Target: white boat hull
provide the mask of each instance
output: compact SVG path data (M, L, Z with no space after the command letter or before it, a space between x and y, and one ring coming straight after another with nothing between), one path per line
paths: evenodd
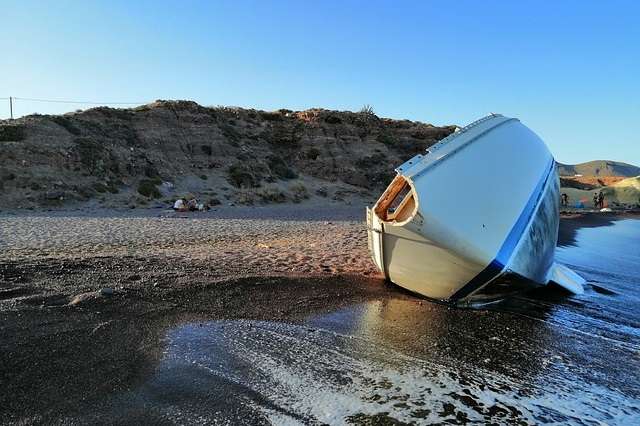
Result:
M449 302L465 302L480 295L490 284L507 275L519 276L530 284L545 285L552 276L570 276L566 274L555 274L554 252L557 241L559 218L559 182L554 159L542 140L516 119L494 115L478 121L438 143L424 155L418 155L396 169L398 175L373 208L368 210L369 246L373 261L389 280L409 290L431 298ZM580 288L583 282L573 282L570 288ZM573 281L582 280L574 273Z

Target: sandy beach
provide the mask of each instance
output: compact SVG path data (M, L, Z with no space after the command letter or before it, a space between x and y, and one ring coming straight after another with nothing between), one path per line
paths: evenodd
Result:
M157 356L158 334L166 325L183 317L202 315L287 315L369 297L384 287L369 259L361 208L278 208L232 208L203 213L178 213L162 210L106 210L3 213L0 217L0 303L1 381L4 387L0 400L5 419L36 419L44 412L57 418L69 399L85 399L86 385L94 387L94 396L131 386L135 377L143 374ZM311 287L321 284L325 290L321 295L295 297L288 288L301 280ZM64 396L52 390L60 386L65 389ZM295 286L296 291L306 291L304 286Z
M345 377L332 377L341 362L350 365L352 358L335 363L335 350L346 357L353 344L349 333L365 333L366 341L379 333L386 349L366 346L357 350L366 365L377 365L381 357L394 365L392 350L445 364L454 376L460 373L456 363L483 367L503 378L494 385L500 395L546 366L548 354L541 354L539 346L553 340L564 358L575 363L592 344L568 329L548 326L550 313L565 296L545 293L542 299L519 299L527 308L504 306L496 310L457 310L430 303L385 282L370 263L362 207L329 208L280 206L259 208L223 208L212 212L183 214L158 209L30 212L3 212L0 216L0 383L0 415L4 423L39 424L53 423L191 423L202 417L204 423L241 424L292 423L281 416L303 423L332 420L321 413L301 417L300 406L288 407L297 397L286 397L275 388L264 388L251 368L275 364L297 378L312 365L320 369L310 384L325 390L324 380L343 386L363 374L359 366ZM369 398L379 399L387 385L377 372L357 386L363 402L352 406L339 402L332 415L343 414L358 425L407 417L415 421L475 418L505 422L532 419L515 400L476 405L483 397L471 403L442 394L432 404L444 404L440 411L419 409L420 397L412 408L393 395L371 408ZM208 347L192 336L217 336L226 329L232 332L214 347L242 344L232 351L249 352L262 359L222 374L216 360L238 353L208 354L205 370L179 374L166 360L201 357L189 351ZM560 245L574 246L579 229L612 225L616 216L572 216L563 218ZM627 349L612 352L597 345L589 359L599 361L605 350L613 365L623 365ZM465 395L467 379L460 377L445 385L458 389L454 395ZM296 353L317 353L300 372ZM608 371L610 382L620 383L623 371ZM354 332L345 330L353 315L361 319ZM479 378L477 392L489 392ZM334 333L325 336L321 323ZM410 361L411 368L425 361ZM231 379L237 374L245 374L244 379ZM410 336L418 329L418 340ZM624 395L635 395L633 387Z
M235 276L239 274L342 273L369 274L373 273L366 250L366 230L362 218L364 208L323 209L319 212L311 208L269 207L257 209L247 208L226 209L207 213L179 213L163 210L129 212L107 211L67 213L61 212L48 215L5 215L0 218L3 248L1 256L3 260L25 261L45 258L58 259L86 259L124 256L142 258L158 257L203 262L218 276Z

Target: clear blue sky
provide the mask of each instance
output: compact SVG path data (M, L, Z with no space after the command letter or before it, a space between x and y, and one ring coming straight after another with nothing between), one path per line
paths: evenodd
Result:
M357 110L370 103L379 116L417 120L439 124L465 124L492 111L519 118L544 138L560 162L579 162L594 159L610 159L640 164L640 139L637 126L640 121L640 1L455 2L435 1L202 1L0 1L2 42L0 58L0 96L102 101L150 101L156 99L192 99L204 105L232 105L265 109L322 107L332 109ZM17 114L63 112L84 106L17 102ZM8 102L0 100L0 117L8 117Z

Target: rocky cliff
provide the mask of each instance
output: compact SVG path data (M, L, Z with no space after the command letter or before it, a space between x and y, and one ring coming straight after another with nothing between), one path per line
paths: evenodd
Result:
M375 199L393 176L394 167L451 133L456 126L437 127L426 123L379 118L372 111L342 112L314 109L303 111L278 110L273 112L225 107L208 108L189 101L158 101L135 109L115 109L103 107L58 116L34 115L10 121L0 121L0 209L82 205L111 207L167 205L179 196L192 195L210 204L235 203L247 204L315 200L344 202Z

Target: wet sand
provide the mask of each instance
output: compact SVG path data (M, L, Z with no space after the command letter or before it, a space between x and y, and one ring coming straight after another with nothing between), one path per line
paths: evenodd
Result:
M231 209L183 218L164 212L70 212L0 215L0 384L0 417L4 423L189 423L248 424L331 423L382 424L483 421L507 424L549 422L622 424L640 416L637 401L640 396L639 317L635 258L629 258L614 271L591 270L583 252L594 244L583 231L617 230L622 223L615 218L594 228L581 228L581 217L562 221L564 235L558 256L591 280L584 296L572 297L550 288L481 309L454 309L424 301L384 282L373 269L366 251L366 234L359 208L308 210L275 209ZM113 294L99 293L104 286L114 290Z

